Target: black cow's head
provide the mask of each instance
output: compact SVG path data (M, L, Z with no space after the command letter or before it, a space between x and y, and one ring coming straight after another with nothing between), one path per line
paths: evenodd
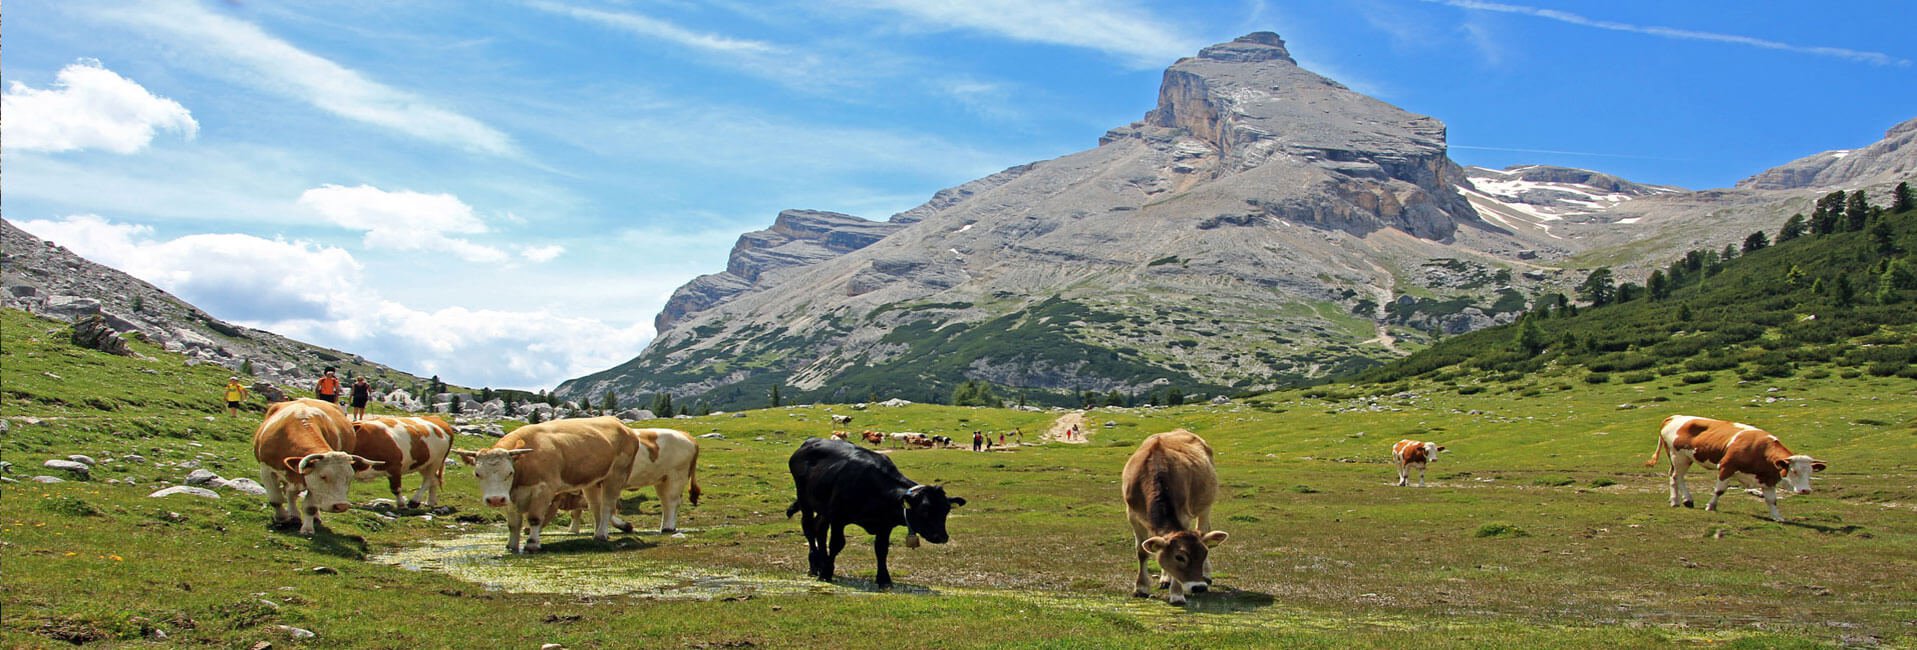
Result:
M916 485L907 491L903 500L904 513L909 531L934 544L946 543L949 538L946 529L946 518L952 508L965 505L966 501L963 497L948 497L941 486Z

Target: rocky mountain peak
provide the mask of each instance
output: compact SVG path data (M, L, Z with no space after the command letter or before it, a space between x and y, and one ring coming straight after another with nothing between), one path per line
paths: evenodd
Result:
M1229 42L1209 46L1199 51L1198 58L1224 62L1246 63L1279 60L1295 64L1288 51L1283 40L1278 34L1266 30L1245 35Z
M1828 151L1798 159L1770 169L1738 182L1735 187L1742 189L1773 190L1852 188L1897 182L1917 174L1917 119L1911 119L1890 127L1883 139L1859 149Z

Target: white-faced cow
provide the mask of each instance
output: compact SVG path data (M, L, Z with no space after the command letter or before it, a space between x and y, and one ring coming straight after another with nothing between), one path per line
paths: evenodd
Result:
M843 426L849 425L853 420L853 416L850 415L834 414L829 416L834 425Z
M1138 568L1134 596L1151 597L1147 558L1155 558L1162 572L1159 584L1169 588L1168 603L1184 604L1187 594L1208 591L1212 577L1208 551L1226 540L1228 533L1210 529L1210 511L1218 491L1211 448L1197 435L1182 429L1147 437L1123 468L1121 487L1134 537Z
M523 426L498 440L490 450L454 450L463 461L474 467L487 506L507 509L508 552L519 552L522 521L531 524L524 551L535 552L540 549L540 532L549 521L548 515L553 497L566 492L581 491L595 515L594 540L608 540L611 515L640 450L639 438L615 416L559 420Z
M1393 457L1397 466L1398 476L1397 486L1407 486L1410 468L1414 467L1418 470L1419 487L1425 487L1425 475L1427 463L1435 461L1440 453L1447 449L1433 442L1423 442L1405 439L1396 443L1393 448Z
M379 463L349 453L355 442L354 430L344 413L334 404L314 399L299 398L290 401L271 404L254 438L255 457L260 464L261 482L275 511L275 524L285 524L298 517L301 535L314 535L317 514L321 511L344 512L350 508L349 492L352 480L357 473L375 468ZM299 501L303 492L304 504Z
M1661 428L1659 442L1646 466L1654 466L1660 453L1668 449L1670 461L1670 506L1693 507L1693 500L1683 477L1693 462L1719 470L1713 496L1706 506L1706 511L1715 511L1718 501L1734 477L1748 484L1753 479L1762 486L1762 494L1774 521L1784 521L1776 505L1776 487L1782 480L1796 494L1810 494L1812 473L1825 470L1827 464L1808 455L1794 454L1772 434L1746 424L1692 416L1676 415L1665 419Z
M921 484L904 477L887 456L846 442L809 437L792 455L788 464L795 484L796 498L787 511L787 516L802 512L801 524L808 543L809 573L826 582L833 578L836 558L846 544L844 527L855 524L873 535L877 569L874 583L883 587L893 583L886 564L890 533L896 527L905 526L907 547L915 546L919 537L937 545L947 542L946 519L952 508L965 505L966 499L947 496L942 486Z
M437 506L437 496L443 481L444 462L456 431L438 416L412 417L381 416L352 422L356 437L354 453L366 458L382 462L384 466L358 476L362 479L386 477L395 502L406 507L418 507L423 499L427 507ZM419 473L422 478L421 485L410 498L402 498L402 478L408 473Z

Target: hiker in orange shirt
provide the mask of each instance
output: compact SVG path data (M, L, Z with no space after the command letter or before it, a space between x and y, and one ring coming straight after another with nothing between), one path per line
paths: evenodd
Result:
M327 368L317 384L316 393L318 399L336 404L339 402L340 385L333 368Z

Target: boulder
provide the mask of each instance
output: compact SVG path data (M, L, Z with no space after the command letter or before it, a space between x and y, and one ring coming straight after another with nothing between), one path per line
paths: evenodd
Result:
M259 496L267 493L266 488L258 482L251 479L243 478L225 480L220 486L224 488L248 494Z
M75 321L71 340L76 345L120 356L132 356L133 352L115 330L108 326L105 319L97 312L82 317Z
M223 483L224 479L210 471L203 469L196 469L188 474L183 481L184 485L197 486L203 486L210 483L219 482Z
M42 466L52 469L63 470L69 472L81 480L86 480L90 478L90 467L86 464L69 460L59 459L51 459L44 462Z

